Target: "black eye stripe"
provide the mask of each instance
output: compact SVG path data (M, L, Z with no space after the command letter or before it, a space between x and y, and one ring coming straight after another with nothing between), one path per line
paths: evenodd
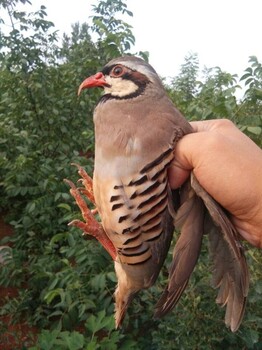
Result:
M122 71L125 69L128 71L124 74L132 74L130 73L135 72L137 71L133 70L130 68L126 66L119 64L115 64L110 66L105 66L102 70L101 72L105 75L110 75L111 72L116 68L116 69L118 68L122 69Z
M115 68L121 68L126 70L122 76L121 74L121 78L129 80L131 80L139 86L139 88L142 84L143 86L150 82L150 81L147 77L147 76L140 72L132 69L126 66L118 64L116 64L109 66L105 66L102 71L103 74L106 75L110 75L110 74L114 69Z
M101 72L105 75L110 76L114 79L118 78L119 77L112 74L110 74L115 67L120 67L124 69L124 73L120 74L119 76L122 79L131 81L137 85L138 89L134 92L130 94L125 96L121 96L111 95L110 93L103 95L99 101L99 103L103 103L110 99L131 99L143 94L145 89L147 85L151 82L146 75L138 71L132 69L124 65L122 65L118 63L119 64L114 64L109 66L105 66Z
M119 64L115 64L110 66L105 66L102 70L101 72L105 75L110 75L110 72L114 70L112 69L119 67L120 69L120 65Z
M109 75L110 71L112 70L113 66L109 66L107 67L108 66L104 67L101 71L103 74L104 75Z

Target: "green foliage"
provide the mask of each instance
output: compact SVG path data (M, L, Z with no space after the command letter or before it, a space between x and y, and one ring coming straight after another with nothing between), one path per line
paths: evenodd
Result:
M249 60L251 65L245 70L245 74L239 79L244 82L247 88L245 94L245 98L241 106L242 111L241 122L242 126L242 130L246 132L261 148L262 146L262 65L255 56L251 56Z
M252 102L256 104L257 102L261 108L262 94L262 65L255 56L251 56L249 60L250 64L252 65L245 70L245 74L241 77L240 81L245 81L245 86L247 86L248 87L245 94L247 99L252 101Z
M122 20L123 16L133 16L123 0L101 0L94 8L93 24L91 28L86 24L72 26L72 33L64 36L60 45L53 24L46 19L46 10L44 6L34 13L16 12L16 4L30 3L26 0L1 0L1 11L7 11L12 28L9 33L0 32L1 45L0 50L0 210L6 213L6 219L14 226L15 234L2 240L0 245L12 245L1 250L0 285L17 287L18 294L17 298L6 298L1 307L0 316L9 315L13 323L23 319L39 328L38 340L31 350L46 349L124 349L233 349L240 348L261 349L262 313L260 302L262 293L261 256L255 249L248 248L247 255L251 272L251 285L246 314L243 324L236 334L230 333L223 324L224 311L215 304L215 292L209 287L210 271L206 244L203 245L200 261L178 306L169 316L162 320L152 320L153 309L166 283L168 266L172 257L170 253L157 284L149 290L140 293L130 307L123 330L119 331L114 330L113 311L113 296L116 280L111 260L105 251L92 240L84 240L78 230L67 227L67 223L80 214L76 211L63 178L76 178L76 170L70 163L81 163L91 175L93 167L93 148L94 140L92 120L93 108L100 95L95 91L77 98L77 87L85 77L97 71L105 62L114 57L129 52L134 42L134 37L130 26ZM238 86L237 76L222 71L218 67L205 70L200 77L198 58L196 54L191 54L186 57L180 73L167 88L169 95L189 119L205 119L226 117L234 121L261 146L262 115L261 104L262 68L256 57L250 57L250 65L241 79L247 87L245 98L239 102L235 96ZM140 53L145 58L147 53Z
M172 84L171 84L174 96L174 99L179 101L181 105L187 106L193 99L198 89L199 82L197 81L199 69L198 57L196 53L192 53L185 57L185 63L181 64L180 74L172 80Z
M60 331L56 329L52 331L44 330L40 333L36 346L28 348L30 350L77 350L81 349L90 350L112 350L137 349L135 342L124 338L124 336L114 329L114 320L112 317L106 316L105 311L101 311L96 315L91 315L82 330L83 334L77 331L70 332L66 331Z
M98 47L103 48L105 53L104 60L107 61L113 58L113 57L117 57L127 53L135 43L135 39L132 31L132 27L121 19L117 19L118 14L124 15L133 16L132 12L127 9L127 6L124 1L118 0L100 0L97 6L93 6L93 10L96 15L92 17L93 23L93 31L98 34Z
M219 67L211 68L205 68L203 72L199 72L199 64L197 54L190 54L185 57L185 62L181 67L180 74L172 80L171 85L167 86L167 89L171 98L177 106L189 120L201 120L221 118L228 118L238 125L241 130L245 132L261 147L262 145L262 102L261 92L262 90L262 65L258 61L256 57L251 56L249 60L251 66L246 69L244 75L238 80L237 75L233 75L222 71ZM243 100L237 101L236 94L241 88L240 83L244 81L246 88ZM198 78L202 75L202 79Z
M186 63L182 65L180 74L172 82L171 87L168 87L170 96L181 111L191 120L201 120L221 118L226 118L233 119L238 109L235 93L238 87L236 76L222 71L219 67L211 68L207 68L202 72L203 76L203 80L199 80L200 73L199 68L198 58L196 54L191 54L185 57Z

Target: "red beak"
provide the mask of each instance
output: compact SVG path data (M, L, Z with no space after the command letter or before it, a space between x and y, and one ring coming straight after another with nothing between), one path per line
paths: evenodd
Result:
M102 72L99 72L94 75L87 78L83 81L79 87L78 92L78 96L79 96L82 90L85 89L95 87L99 87L103 88L105 86L110 86L106 81L104 76Z

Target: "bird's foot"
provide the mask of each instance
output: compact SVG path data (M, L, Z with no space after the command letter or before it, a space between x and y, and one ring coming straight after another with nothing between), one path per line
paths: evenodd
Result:
M89 209L86 202L82 196L84 195L94 204L95 204L92 185L92 180L85 171L84 169L77 165L78 169L78 172L81 177L79 181L83 183L84 187L80 188L76 187L72 181L66 179L64 180L70 187L70 193L74 198L77 205L81 211L84 222L79 220L75 220L71 221L68 225L78 227L83 231L83 235L91 236L97 239L107 251L111 256L113 260L116 260L117 255L116 250L113 244L106 234L102 226L96 219L93 215L96 213L96 209L92 210Z
M95 202L93 190L93 181L92 179L81 166L75 163L72 163L72 165L76 166L78 169L78 174L80 175L80 179L77 181L84 185L84 187L79 188L80 192L83 194L95 205Z

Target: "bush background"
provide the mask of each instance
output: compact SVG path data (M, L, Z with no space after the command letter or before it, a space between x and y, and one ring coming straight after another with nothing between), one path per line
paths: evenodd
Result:
M224 325L224 311L215 304L216 292L210 288L210 267L205 240L198 264L192 276L188 287L175 310L161 321L152 319L154 306L166 282L168 266L172 256L171 252L155 286L139 294L130 307L123 330L119 331L114 330L113 309L113 296L116 280L111 259L95 241L83 239L79 230L66 226L69 221L80 216L63 178L77 180L76 169L69 164L73 162L81 164L92 175L94 151L93 146L94 139L92 117L93 110L100 93L96 90L77 98L76 91L83 78L94 73L112 58L128 53L137 54L148 60L148 52L133 53L132 48L135 41L131 26L122 20L122 15L133 16L123 0L101 0L93 9L92 24L74 24L70 35L64 35L61 42L58 37L54 24L49 21L44 5L36 12L17 11L17 5L26 4L29 0L0 0L0 9L8 14L12 26L7 33L0 29L0 211L14 229L14 234L3 239L0 245L9 247L1 251L4 262L0 266L0 287L17 287L18 296L1 300L0 336L6 333L8 326L2 319L5 315L9 316L11 325L24 319L29 325L35 325L39 331L35 340L29 338L18 348L36 350L89 349L262 349L262 305L261 252L247 245L246 251L251 277L251 285L244 321L239 331L233 335ZM229 118L262 148L262 66L255 56L251 56L241 77L222 71L219 67L208 68L200 72L197 53L188 53L179 72L165 87L173 101L189 120L203 120L217 118ZM235 97L241 80L246 85L246 93L240 102Z

